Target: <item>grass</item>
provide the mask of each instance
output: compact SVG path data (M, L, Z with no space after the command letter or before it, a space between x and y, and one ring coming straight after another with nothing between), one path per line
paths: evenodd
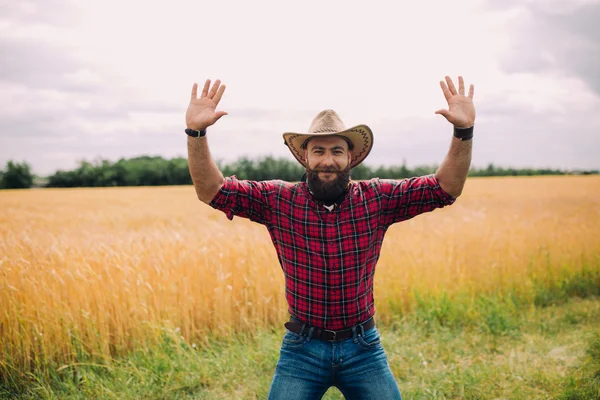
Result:
M390 364L404 397L408 399L555 399L599 399L600 392L600 298L572 299L563 304L517 312L510 316L510 329L491 331L484 325L466 325L461 328L449 327L442 324L427 324L416 316L397 320L380 328ZM233 398L240 399L264 399L267 395L283 331L260 330L256 335L240 334L227 337L208 337L203 348L182 338L177 330L165 331L158 345L137 350L103 364L97 364L85 359L48 370L46 375L37 375L27 386L18 390L5 382L0 388L0 398L19 392L22 399L85 399L89 398L116 399L190 399L194 398L211 399ZM332 387L324 399L342 399L340 392ZM486 318L495 318L493 310ZM507 321L496 323L503 326Z

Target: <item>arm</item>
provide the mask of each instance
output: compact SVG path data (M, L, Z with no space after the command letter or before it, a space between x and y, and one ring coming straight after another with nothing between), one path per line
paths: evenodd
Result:
M454 136L448 153L435 175L444 191L452 196L456 198L461 194L465 183L471 162L472 146L472 140L462 141Z
M189 169L198 199L207 204L211 201L222 186L224 181L223 175L213 160L210 153L206 136L199 138L188 137L187 141L188 153L188 163Z
M410 219L420 214L433 211L434 209L441 208L454 203L455 198L442 189L437 179L432 174L423 176L404 179L403 180L379 179L372 180L372 187L375 188L380 197L381 213L382 211L381 220L385 226Z
M187 140L188 154L188 164L190 173L198 199L199 199L208 205L223 185L224 178L211 156L207 141L207 136L195 138L189 136ZM216 80L209 93L210 80L206 80L202 93L200 98L197 98L197 83L193 84L190 103L186 112L186 124L188 128L200 131L212 125L219 119L228 113L222 111L214 112L227 86L220 84L220 80Z
M440 185L445 192L456 198L461 194L467 177L470 166L472 154L472 139L468 139L462 140L454 136L448 153L435 175ZM450 122L454 125L455 129L463 129L473 127L475 119L475 109L473 104L474 86L470 85L468 96L465 96L465 90L463 78L459 75L459 90L457 91L450 77L446 76L446 82L441 80L440 85L449 106L449 110L444 109L436 111L436 114L441 114Z
M230 220L236 215L262 224L269 223L271 214L270 210L269 197L279 190L279 185L273 182L258 182L246 180L239 181L235 176L224 178L211 156L206 136L201 137L188 137L187 141L188 151L188 163L189 169L197 196L201 201L214 208L223 211ZM225 90L225 85L221 85L218 79L209 92L210 80L206 80L200 99L197 96L197 84L193 83L191 98L186 114L186 124L188 128L196 130L204 130L215 123L218 119L228 113L215 110Z

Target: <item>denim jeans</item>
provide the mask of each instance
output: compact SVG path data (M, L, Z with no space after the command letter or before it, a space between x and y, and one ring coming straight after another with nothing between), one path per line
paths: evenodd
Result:
M301 400L320 399L331 386L337 387L343 394L346 399L374 400L401 399L400 391L393 376L376 326L364 332L360 327L353 332L353 337L339 342L329 342L294 333L286 330L268 399L273 400Z

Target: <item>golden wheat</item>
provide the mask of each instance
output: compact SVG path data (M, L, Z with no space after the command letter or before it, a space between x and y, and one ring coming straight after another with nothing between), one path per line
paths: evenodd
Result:
M266 326L282 323L286 317L283 276L265 227L237 217L231 222L221 213L197 201L192 186L188 187L57 189L0 192L0 328L1 346L0 367L17 366L24 369L47 361L68 362L80 350L104 358L152 341L166 328L187 338L201 338L206 331L223 334L257 325ZM598 268L600 251L600 177L550 177L469 179L463 195L454 205L392 226L387 233L377 270L375 294L379 319L391 317L391 303L400 304L404 312L412 308L414 290L426 293L494 293L510 287L527 296L535 279L551 280L563 270L574 271L589 265Z

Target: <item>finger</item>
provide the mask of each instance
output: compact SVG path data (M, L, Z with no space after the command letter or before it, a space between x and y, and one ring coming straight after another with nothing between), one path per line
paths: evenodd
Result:
M472 99L473 99L474 93L474 86L475 85L471 84L469 89L469 93L468 96Z
M448 85L448 87L452 95L456 95L457 93L456 89L452 80L449 76L446 76L445 78Z
M214 98L213 99L214 102L218 104L219 103L226 88L226 85L221 85Z
M204 85L203 90L201 94L201 97L206 97L208 94L208 90L210 86L210 79L207 79Z
M463 95L465 94L465 90L464 81L462 76L460 76L458 77L459 85L459 92L457 92L461 95Z
M444 116L449 121L452 116L452 115L449 110L445 109L442 109L435 111L435 114L438 114Z
M197 83L194 83L192 89L191 96L191 100L195 100L197 97L197 87L198 87Z
M447 101L452 97L452 95L445 82L444 81L440 81L440 85L444 95Z
M208 97L211 99L213 99L220 85L221 82L218 78L213 85L209 93Z
M219 111L215 113L215 118L216 116L215 122L223 116L226 115L228 115L228 113L224 111Z

